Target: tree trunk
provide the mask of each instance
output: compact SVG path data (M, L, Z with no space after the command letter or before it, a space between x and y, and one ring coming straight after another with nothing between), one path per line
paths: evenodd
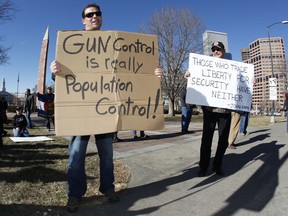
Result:
M169 117L174 116L175 116L174 107L174 101L169 98L169 109L168 116L171 116Z

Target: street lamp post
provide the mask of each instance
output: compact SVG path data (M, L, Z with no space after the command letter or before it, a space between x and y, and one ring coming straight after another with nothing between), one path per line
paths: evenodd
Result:
M274 78L274 71L273 58L271 45L270 34L269 28L273 26L273 25L280 24L288 24L288 21L286 20L284 21L276 22L268 26L267 25L268 41L269 45L270 53L271 66L272 78ZM276 101L272 100L272 107L271 118L270 122L273 123L275 122L275 118L274 114L275 110L275 102Z

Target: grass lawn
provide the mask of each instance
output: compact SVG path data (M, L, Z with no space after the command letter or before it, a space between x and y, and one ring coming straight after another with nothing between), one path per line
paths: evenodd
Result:
M249 125L252 126L267 126L269 125L271 120L271 116L250 116ZM181 114L178 114L172 117L166 116L165 115L165 120L168 121L181 121ZM203 116L201 115L193 115L192 118L191 122L203 122ZM282 116L275 116L275 122L279 122L287 120L286 119L286 117Z
M66 195L67 187L67 171L68 149L68 140L61 137L56 137L50 132L43 129L36 128L30 130L31 136L45 135L54 139L52 141L38 142L15 143L7 137L3 137L4 146L0 151L0 189L1 193L0 200L0 216L44 215L49 216L66 214L65 204L67 199ZM99 163L96 151L88 150L86 161L86 168L88 179L88 190L81 206L85 207L106 202L106 199L98 192L99 168ZM115 173L116 187L118 190L125 189L130 181L131 175L128 167L119 160L115 160ZM266 126L270 124L270 116L262 116L260 117L251 117L250 126ZM173 117L165 117L166 121L180 121L181 115ZM192 122L202 122L202 116L192 116ZM285 117L275 117L275 121L284 121ZM12 128L11 125L6 125L6 129L11 133Z
M34 128L29 130L31 136L43 135L53 138L53 141L37 142L15 143L8 137L3 137L4 146L0 151L0 189L1 193L0 200L0 216L30 216L39 215L43 216L66 215L66 210L65 206L67 199L66 193L67 186L68 140L64 138L55 136L43 129ZM88 150L86 161L86 171L88 178L88 190L81 206L93 205L96 203L103 203L107 200L98 192L99 172L99 163L96 151ZM114 160L116 185L118 190L126 188L131 178L131 174L128 167L119 160ZM5 129L11 134L11 127Z

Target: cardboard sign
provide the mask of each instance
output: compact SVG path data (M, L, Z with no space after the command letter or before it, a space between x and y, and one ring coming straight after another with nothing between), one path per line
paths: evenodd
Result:
M191 75L188 79L187 86L187 90L186 103L205 106L216 107L249 112L251 108L253 89L254 69L254 65L250 64L213 57L190 53L189 60L189 71Z
M37 142L50 141L54 139L44 136L37 136L35 137L9 137L12 141L16 143L17 142Z
M164 128L164 119L160 88L160 79L155 76L154 72L158 65L158 43L157 36L115 31L59 31L57 37L56 58L62 65L62 71L56 76L55 97L55 118L56 136L100 134L125 130L156 130Z

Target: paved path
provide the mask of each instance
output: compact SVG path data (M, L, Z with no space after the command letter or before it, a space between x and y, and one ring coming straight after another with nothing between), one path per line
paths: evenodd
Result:
M288 164L287 159L288 155L287 136L285 122L279 122L267 127L249 127L250 134L246 136L239 136L237 142L240 146L235 150L227 149L224 162L225 177L221 178L211 173L206 177L197 177L202 124L192 123L190 128L194 133L183 135L179 133L180 128L179 123L168 122L163 131L146 131L151 139L134 141L129 131L119 132L119 137L123 138L125 142L115 143L115 157L123 161L131 170L133 176L128 188L121 193L121 202L114 204L96 205L92 208L83 210L73 215L116 215L120 216L133 215L172 216L176 215L187 216L227 216L233 215L238 216L263 215L272 216L287 215L288 209L287 201L288 197ZM214 134L212 157L214 155L218 134Z

